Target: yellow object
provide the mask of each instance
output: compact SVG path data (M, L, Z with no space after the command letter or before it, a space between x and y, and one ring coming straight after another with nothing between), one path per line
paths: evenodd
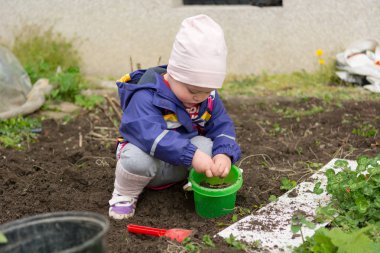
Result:
M321 49L317 49L315 53L315 54L317 57L321 57L323 54L323 50Z
M167 121L178 122L178 118L177 118L176 114L166 114L168 115L164 115L163 117L165 121Z
M127 74L125 75L118 80L118 82L127 82L131 80L131 78L129 74Z
M211 118L211 114L210 113L206 111L201 117L203 120L207 121Z

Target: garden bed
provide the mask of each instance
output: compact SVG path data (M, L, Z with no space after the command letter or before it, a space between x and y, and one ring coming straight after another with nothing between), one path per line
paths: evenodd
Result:
M226 99L225 104L236 125L237 136L243 152L242 157L236 164L243 169L244 184L237 196L235 213L221 218L207 220L197 216L194 209L193 194L182 190L184 182L162 191L147 190L142 194L138 203L136 215L128 221L111 221L111 226L106 238L109 252L178 252L184 249L180 244L170 243L164 239L126 233L126 224L131 223L155 227L195 229L196 233L192 239L194 243L202 243L203 235L213 235L243 216L267 203L271 195L280 196L286 191L281 188L281 179L285 177L298 182L304 181L318 169L333 158L355 159L360 154L371 156L380 153L380 101L357 102L353 101L335 103L311 98L295 99L286 99L278 97L261 99L240 97ZM91 211L107 215L108 211L108 203L113 187L115 160L113 138L117 136L117 131L108 112L108 108L99 108L90 112L84 112L78 117L67 123L48 119L43 122L42 131L38 142L30 145L23 151L0 148L0 213L0 223L39 213L69 210ZM205 248L201 252L232 252L236 251L220 238L215 240L217 249Z

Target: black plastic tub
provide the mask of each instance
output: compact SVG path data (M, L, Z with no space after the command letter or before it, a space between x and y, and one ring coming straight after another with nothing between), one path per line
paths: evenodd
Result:
M105 246L103 238L109 227L109 220L100 214L89 212L57 212L55 213L50 213L24 218L0 225L0 233L4 234L8 241L6 244L0 244L0 253L51 253L55 252L64 253L102 253L107 252Z

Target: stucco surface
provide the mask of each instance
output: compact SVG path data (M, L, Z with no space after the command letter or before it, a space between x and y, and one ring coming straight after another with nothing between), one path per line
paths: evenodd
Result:
M15 32L21 29L26 24L38 24L44 27L53 26L55 31L59 32L68 38L76 38L76 45L83 59L85 73L92 75L118 77L130 70L130 56L134 63L141 63L142 68L156 65L160 56L162 64L167 62L175 35L183 18L202 13L212 17L223 27L229 49L228 66L229 73L236 74L261 73L262 71L273 72L288 72L304 69L309 71L317 69L318 65L314 52L319 48L324 49L326 61L355 40L371 38L380 42L380 0L318 0L283 0L283 7L262 8L251 6L183 6L181 0L142 0L138 1L126 0L70 0L66 1L56 0L0 0L0 41L11 43Z

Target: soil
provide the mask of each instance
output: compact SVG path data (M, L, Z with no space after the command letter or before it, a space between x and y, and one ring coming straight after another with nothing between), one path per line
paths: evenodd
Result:
M201 181L199 185L206 188L215 189L221 189L231 186L231 183L214 184L211 184L205 181Z
M226 98L225 105L236 125L237 139L242 149L242 158L236 164L244 170L243 175L244 183L237 195L235 214L241 217L249 214L243 210L255 211L267 203L270 195L280 196L285 192L280 189L280 180L283 176L298 182L306 180L313 172L333 158L355 159L359 155L373 156L380 153L379 140L380 133L373 137L355 133L354 129L362 129L370 125L380 131L380 101L328 103L318 99L256 98ZM37 142L29 145L22 151L0 148L0 224L24 217L47 212L76 210L96 212L107 216L109 199L113 188L115 161L114 139L117 135L117 130L113 123L114 116L106 105L91 112L83 111L80 115L67 124L62 121L48 119L43 122L42 131ZM194 230L193 242L201 244L203 235L214 235L223 228L232 223L232 214L217 219L202 219L195 212L192 192L182 191L183 181L168 189L157 191L147 189L140 197L135 216L127 221L110 221L110 227L105 239L109 252L179 252L184 249L179 243L170 242L166 239L126 233L126 226L130 223L161 228L181 228ZM216 248L204 248L201 252L238 252L235 248L229 247L223 239L215 238ZM310 114L316 106L324 109ZM84 140L80 147L80 139Z

